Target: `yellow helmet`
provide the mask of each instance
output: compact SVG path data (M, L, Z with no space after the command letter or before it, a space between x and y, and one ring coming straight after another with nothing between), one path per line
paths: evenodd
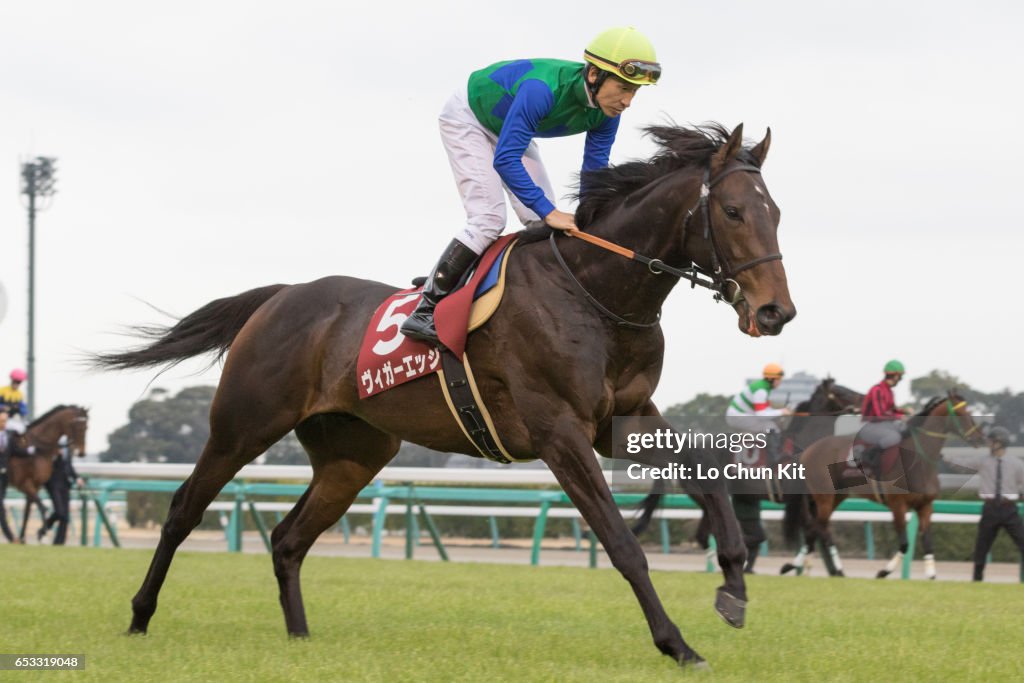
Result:
M763 367L763 376L765 379L776 378L780 378L784 376L783 368L779 364L773 363L769 363Z
M650 41L633 27L618 27L606 30L599 35L589 44L584 52L584 59L594 66L635 85L655 84L661 76L661 67L657 60L654 48Z

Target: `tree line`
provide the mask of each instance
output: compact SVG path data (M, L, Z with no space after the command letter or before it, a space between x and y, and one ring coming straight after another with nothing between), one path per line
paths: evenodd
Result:
M130 410L128 423L109 434L109 449L99 455L102 462L195 463L209 435L209 411L215 391L212 386L197 386L183 389L174 395L160 388L153 389L147 397L135 403ZM987 392L974 388L959 378L943 370L934 370L927 375L913 379L910 385L914 409L919 409L931 398L954 387L970 404L973 414L993 416L993 422L1008 428L1020 444L1024 430L1024 393L1013 393L1009 388L994 392ZM723 416L732 396L700 393L691 400L670 406L664 410L666 415L707 416ZM258 459L265 464L307 464L308 460L294 433L290 433ZM408 466L443 466L449 455L404 442L393 464Z

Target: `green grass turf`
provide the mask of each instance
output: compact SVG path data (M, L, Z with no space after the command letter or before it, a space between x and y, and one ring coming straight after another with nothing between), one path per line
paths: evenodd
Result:
M312 639L292 642L286 638L269 556L178 553L147 636L123 636L130 619L130 600L145 573L151 554L147 551L0 545L0 653L85 654L88 668L78 672L0 672L0 680L209 681L240 680L390 681L509 680L542 681L666 681L697 676L714 681L827 680L1020 680L1024 594L1021 586L752 576L747 628L736 631L725 625L711 609L719 575L656 571L653 578L665 605L691 645L711 663L712 673L684 673L655 649L632 592L615 570L394 561L309 557L302 572Z

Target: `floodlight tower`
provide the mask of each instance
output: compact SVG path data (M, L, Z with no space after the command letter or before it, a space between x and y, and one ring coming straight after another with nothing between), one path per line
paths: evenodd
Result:
M28 335L27 368L29 379L27 394L28 420L34 419L35 389L38 383L35 371L34 334L35 316L35 274L34 270L35 252L35 218L37 210L37 198L43 199L55 195L55 157L46 157L38 156L34 160L23 163L21 169L22 188L21 192L28 197L29 247L28 290Z

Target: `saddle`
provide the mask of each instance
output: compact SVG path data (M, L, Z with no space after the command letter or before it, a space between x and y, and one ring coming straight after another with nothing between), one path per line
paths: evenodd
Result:
M441 368L441 354L435 346L405 337L398 329L417 304L423 291L421 287L398 291L383 301L375 311L364 335L357 364L357 377L359 381L359 397L363 399L417 378L435 373ZM505 290L505 276L509 255L517 238L514 234L501 237L484 253L475 269L470 272L462 286L439 303L435 312L435 322L440 342L458 358L462 359L468 334L485 324L498 308Z
M899 467L901 445L897 445L887 448L878 459L878 466L868 462L863 457L866 452L874 446L858 439L852 444L845 461L830 464L828 468L833 486L837 491L870 484L877 495L882 496L878 486L879 482L891 482L901 477L903 473Z

